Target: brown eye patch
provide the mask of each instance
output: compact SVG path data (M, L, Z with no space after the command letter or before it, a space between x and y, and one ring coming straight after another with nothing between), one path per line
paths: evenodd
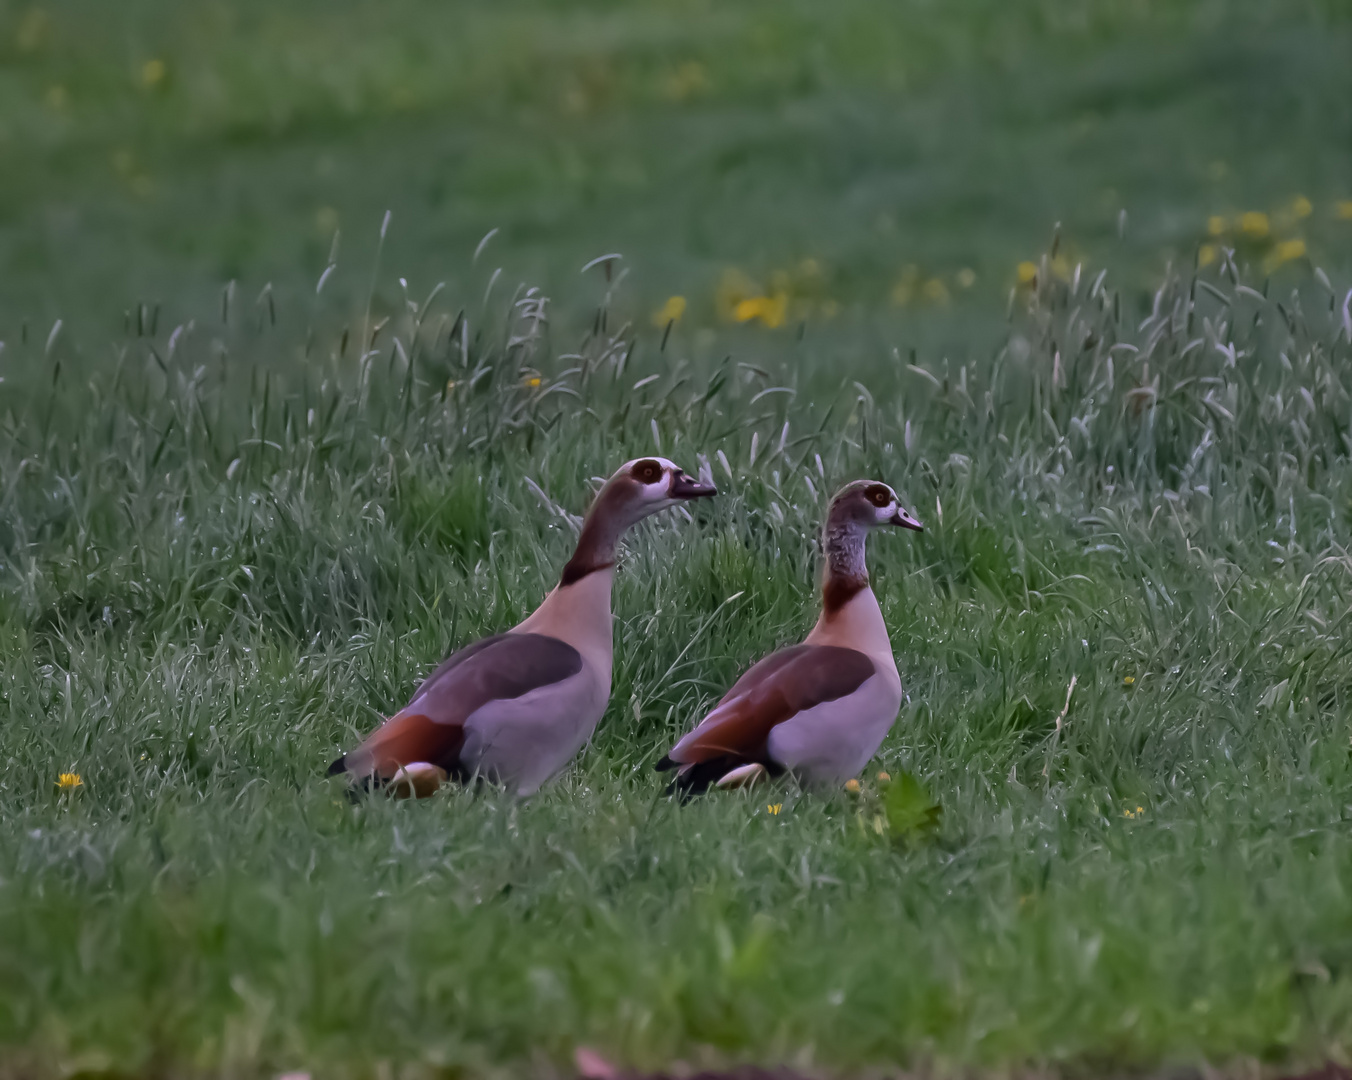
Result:
M631 470L631 477L646 485L657 482L663 476L663 471L659 462L651 459L645 459L635 463Z
M875 505L879 507L884 507L890 504L893 498L890 490L882 484L875 484L870 487L866 493L867 498Z

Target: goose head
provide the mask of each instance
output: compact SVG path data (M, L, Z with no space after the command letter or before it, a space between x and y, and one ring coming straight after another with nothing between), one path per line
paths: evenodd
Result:
M913 513L902 505L895 491L888 484L867 480L859 480L848 484L833 498L828 516L828 522L836 525L871 528L885 526L895 526L916 531L923 531L923 526Z
M705 484L690 476L672 461L661 457L644 457L627 462L614 473L597 495L594 509L606 514L614 523L627 527L644 518L685 501L717 495L717 489L711 484Z

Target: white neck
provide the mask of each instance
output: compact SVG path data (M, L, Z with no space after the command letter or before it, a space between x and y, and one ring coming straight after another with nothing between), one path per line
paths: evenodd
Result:
M577 649L589 664L604 672L608 683L613 659L613 635L611 609L611 592L614 574L614 567L605 567L587 574L571 584L557 586L548 594L537 610L516 627L513 632L544 634L562 640Z

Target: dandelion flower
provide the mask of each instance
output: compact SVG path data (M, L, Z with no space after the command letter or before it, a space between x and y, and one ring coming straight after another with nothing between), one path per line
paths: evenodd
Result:
M720 318L737 319L737 309L741 303L749 298L759 296L762 290L744 272L734 267L729 267L722 274L715 295L715 308Z
M1018 264L1017 269L1017 277L1020 285L1031 285L1036 281L1037 275L1037 268L1036 264L1030 261L1023 261Z
M891 781L891 777L889 773L885 771L879 771L877 775L877 780L881 783L888 783Z
M765 309L761 316L761 320L764 325L772 329L781 326L786 319L788 307L788 295L783 292L776 292L768 301Z
M937 278L927 280L923 288L923 295L928 302L939 304L947 304L949 300L949 291L943 282Z
M852 778L847 780L844 786L845 790L852 794L858 794L862 791L860 781L856 778Z
M782 803L776 804L767 804L767 812L772 815L778 815L782 809Z
M540 377L534 376L523 380L523 385L530 388L537 388L541 385L542 381Z
M1218 215L1213 215L1208 218L1208 232L1211 236L1216 237L1223 235L1227 231L1228 223L1225 217Z
M1305 218L1310 216L1313 211L1313 206L1310 200L1304 195L1299 195L1293 201L1291 208L1292 213L1298 218Z
M47 14L38 7L33 7L25 17L19 27L16 37L16 43L20 52L33 52L41 45L46 33L48 22Z
M1289 261L1303 257L1307 251L1305 242L1300 239L1293 239L1278 243L1265 261L1265 266L1269 269L1273 269Z
M919 267L911 263L903 269L901 277L894 286L891 293L891 300L894 305L900 307L908 306L916 297L921 278Z
M60 774L56 782L57 787L64 792L73 790L84 785L80 774L72 772L68 772Z
M666 95L670 100L682 102L703 90L707 84L706 72L702 64L694 59L681 64L666 80Z
M1134 676L1127 675L1123 679L1123 684L1129 686L1133 685L1135 681Z
M773 329L782 325L787 314L788 298L786 293L780 292L771 297L763 296L753 296L741 300L733 307L733 316L737 322L747 322L758 318L764 326Z
M1270 231L1270 222L1267 214L1257 211L1251 211L1241 214L1239 221L1241 231L1251 236L1259 238L1266 237Z
M733 310L733 315L737 322L747 322L759 317L762 313L766 302L765 298L760 296L747 298L737 302Z
M687 308L687 302L685 297L677 295L669 297L662 307L655 312L653 318L654 326L662 328L681 319Z

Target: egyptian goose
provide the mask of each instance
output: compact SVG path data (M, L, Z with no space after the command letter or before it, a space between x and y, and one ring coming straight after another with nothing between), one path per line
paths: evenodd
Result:
M870 528L893 525L922 532L922 524L900 504L894 491L885 484L864 480L850 483L833 498L828 511L824 540L826 558L821 616L802 644L779 650L749 668L709 714L656 764L659 770L678 769L673 786L686 795L704 791L710 784L734 788L768 774L792 773L805 783L819 785L839 784L855 775L873 756L898 714L904 695L881 610L869 584L865 556L865 538Z
M397 794L428 796L447 779L480 776L500 782L520 795L530 795L565 766L588 740L606 707L610 692L613 648L610 600L617 546L625 531L643 518L683 501L717 494L714 486L695 481L669 460L653 457L625 463L601 488L584 519L577 546L559 581L531 616L507 632L478 641L453 654L424 681L408 703L356 748L333 763L328 775L346 773L354 782L392 786Z

